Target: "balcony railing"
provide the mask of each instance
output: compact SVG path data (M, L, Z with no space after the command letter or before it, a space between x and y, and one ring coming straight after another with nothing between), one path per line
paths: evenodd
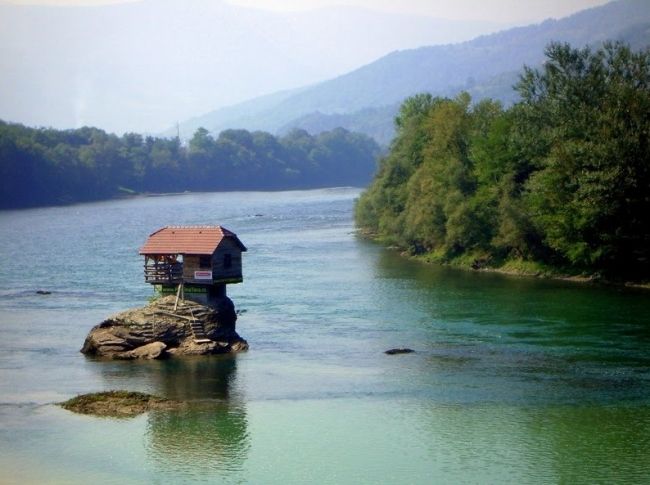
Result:
M145 280L147 283L158 284L177 284L182 282L183 278L183 263L157 263L145 265L144 270Z

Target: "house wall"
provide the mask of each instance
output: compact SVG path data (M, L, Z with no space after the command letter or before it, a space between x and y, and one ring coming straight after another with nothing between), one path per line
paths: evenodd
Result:
M203 285L190 283L184 284L184 299L196 302L208 306L216 307L227 295L225 284ZM176 295L178 289L176 285L157 285L156 290L163 296Z
M201 270L212 270L214 282L233 283L242 281L242 258L241 251L238 245L226 237L219 245L211 257L211 266L200 267L201 256L197 255L184 255L183 260L183 278L185 282L191 282L208 285L212 283L205 280L194 280L194 272ZM227 269L224 264L226 255L230 255L231 265Z
M212 257L213 278L215 281L224 280L242 280L242 255L239 246L229 238L224 238L215 251ZM231 263L230 267L226 268L224 265L226 255L230 255Z
M209 270L209 267L205 268L201 268L199 264L200 256L196 255L184 255L183 260L183 277L185 281L192 280L194 279L194 272L200 270Z

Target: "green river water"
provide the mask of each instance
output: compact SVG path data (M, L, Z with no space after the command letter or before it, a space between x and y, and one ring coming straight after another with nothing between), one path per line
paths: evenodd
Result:
M410 261L354 235L352 208L358 189L333 189L297 192L201 194L130 199L63 207L0 212L0 483L327 483L335 484L526 483L650 483L650 292L451 270ZM89 329L112 313L144 304L153 291L143 281L142 262L136 251L149 233L166 224L221 224L237 233L250 250L244 256L244 283L227 289L239 311L238 332L250 342L250 351L239 355L150 362L103 362L86 358L78 352ZM186 410L148 413L132 419L97 418L69 413L54 404L80 393L110 389L138 390L190 401ZM415 353L389 356L383 350L409 346ZM50 295L35 295L38 289L52 291Z

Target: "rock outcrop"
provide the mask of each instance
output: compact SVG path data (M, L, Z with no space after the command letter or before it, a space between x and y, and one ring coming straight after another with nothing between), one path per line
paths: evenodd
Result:
M167 347L165 343L157 341L136 348L132 350L116 354L116 358L128 360L133 359L145 359L149 360L161 358L164 354Z
M237 318L233 302L225 296L215 306L205 306L189 300L180 301L175 309L176 296L168 296L156 300L145 307L127 310L109 318L92 328L85 340L81 352L87 355L121 359L153 359L184 355L204 355L244 351L248 349L248 343L234 331Z

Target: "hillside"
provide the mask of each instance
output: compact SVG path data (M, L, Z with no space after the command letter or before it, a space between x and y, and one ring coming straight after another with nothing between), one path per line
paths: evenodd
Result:
M387 146L394 135L394 118L399 108L399 103L394 104L386 106L365 108L353 113L343 113L325 114L318 111L304 115L279 128L277 131L281 134L287 133L295 129L303 129L310 133L318 133L342 127L354 132L361 132L373 137L379 144Z
M338 122L345 127L363 131L386 143L392 134L387 135L385 127L403 99L418 92L428 92L438 95L453 95L461 90L467 90L476 99L488 96L510 104L516 99L512 86L517 78L517 73L523 65L539 66L542 61L544 48L551 41L567 42L574 46L595 45L609 39L627 41L635 48L650 44L650 3L645 0L621 0L587 10L559 20L548 20L540 24L511 29L458 44L440 45L393 52L372 63L328 81L272 98L267 97L213 112L194 119L187 125L189 130L202 125L214 133L229 127L241 127L249 129L262 129L275 132L297 127L313 130L332 126ZM384 121L377 120L377 108L384 112Z

